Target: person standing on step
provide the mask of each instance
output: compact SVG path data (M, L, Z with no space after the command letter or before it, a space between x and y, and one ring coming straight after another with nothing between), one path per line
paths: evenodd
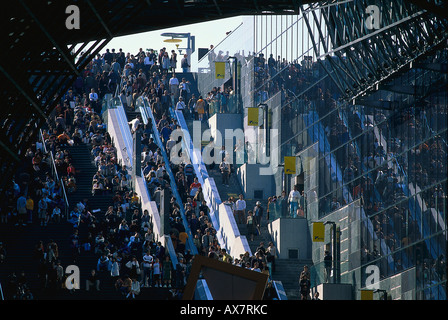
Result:
M171 54L171 55L169 59L170 65L170 71L174 73L177 66L177 54L174 49L173 51L172 49Z
M205 109L205 103L206 103L202 96L199 96L198 100L197 100L195 113L197 117L197 120L201 121L204 119Z
M186 107L184 100L185 99L181 96L179 96L179 99L177 103L176 102L175 110L177 111L181 111L184 116L185 116L185 111L184 111Z
M256 205L253 210L255 222L255 226L257 229L259 234L261 234L261 228L263 212L264 210L262 206L260 201L258 201L257 200Z
M179 85L179 95L183 97L183 99L185 102L188 101L188 95L190 92L190 84L188 80L187 82L185 78L182 78L182 79Z
M238 199L235 204L235 215L238 220L238 223L243 224L246 220L245 212L246 208L246 203L244 199L242 194L240 194Z
M178 99L179 87L179 81L175 74L176 73L173 73L171 78L169 79L169 83L170 93L173 94L175 99Z
M251 241L254 241L255 229L254 224L254 219L252 210L249 210L246 222L247 230L248 234L250 237Z
M196 97L194 93L192 93L191 97L188 102L188 115L191 121L192 120L198 120L197 107L197 103L198 99Z
M300 276L299 283L301 298L301 300L310 300L310 296L311 286L310 278L305 274L302 272Z
M266 250L266 258L268 263L270 263L270 267L272 271L272 273L274 273L276 268L275 261L275 260L277 257L277 251L272 241L270 242L269 243L268 247Z
M223 158L222 162L220 163L219 168L221 172L222 176L222 184L227 186L228 188L229 186L230 167L230 165L226 160L226 158Z
M141 282L144 288L145 287L151 287L152 285L153 276L152 271L154 259L149 250L148 250L143 257L142 264L143 269Z
M300 200L301 196L300 192L298 190L298 186L296 185L294 185L293 190L290 191L288 199L288 202L290 206L290 216L294 218L298 217L297 216L297 210L299 207Z
M40 221L40 225L42 226L46 225L47 213L48 208L48 204L43 196L39 201L38 204L38 217Z
M181 66L183 73L185 73L189 72L190 65L189 64L188 59L188 55L186 54L184 54L183 58L181 60Z

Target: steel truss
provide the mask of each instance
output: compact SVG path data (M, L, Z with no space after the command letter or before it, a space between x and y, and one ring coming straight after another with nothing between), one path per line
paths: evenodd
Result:
M366 8L373 3L367 0L357 0L355 1L333 1L323 2L302 6L301 10L309 32L317 59L321 65L329 75L342 93L342 99L351 102L364 95L375 92L380 89L383 84L411 68L413 63L436 48L446 44L448 37L447 20L438 17L427 11L408 2L399 0L393 1L378 1L374 2L379 10L380 23L378 29L368 27L367 21L371 21L371 12Z

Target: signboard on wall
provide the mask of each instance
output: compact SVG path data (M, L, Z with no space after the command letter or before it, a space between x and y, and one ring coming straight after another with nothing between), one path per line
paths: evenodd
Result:
M325 227L323 222L314 222L313 225L313 242L324 242L325 236Z
M365 289L367 290L361 290L361 300L373 300L373 290L369 290Z
M215 78L218 79L224 79L225 77L225 62L215 62Z
M284 168L285 174L292 174L292 175L296 174L296 157L294 156L285 156L284 159Z
M248 126L258 126L259 124L259 108L253 107L247 108L248 110Z

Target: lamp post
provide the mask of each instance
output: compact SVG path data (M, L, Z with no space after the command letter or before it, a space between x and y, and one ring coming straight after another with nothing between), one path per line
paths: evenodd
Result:
M241 63L236 56L230 56L226 59L228 60L232 59L233 60L233 64L231 66L231 70L233 82L233 87L235 95L236 103L236 108L235 113L240 113L241 111L242 102L241 89Z
M332 228L332 239L333 263L333 283L339 283L338 264L337 253L336 234L336 223L333 221L327 221L323 224L325 225L330 224Z
M263 109L263 127L264 131L263 135L265 148L265 153L266 157L269 157L270 155L270 131L268 127L268 105L265 103L259 103L257 107Z
M187 47L185 48L179 48L179 47L178 43L176 46L179 52L179 54L182 54L182 50L186 50L187 57L188 61L188 63L191 67L191 56L195 51L195 36L192 36L191 33L162 33L161 36L167 37L171 37L171 39L163 40L166 42L182 42L179 38L183 38L187 39Z
M383 293L382 301L383 300L388 300L388 298L387 291L383 289L377 289L372 292L377 293Z

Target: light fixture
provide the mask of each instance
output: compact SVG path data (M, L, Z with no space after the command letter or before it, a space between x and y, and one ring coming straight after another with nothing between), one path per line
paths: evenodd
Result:
M178 43L183 41L181 39L177 39L173 38L171 39L167 39L163 40L164 42L171 43Z

